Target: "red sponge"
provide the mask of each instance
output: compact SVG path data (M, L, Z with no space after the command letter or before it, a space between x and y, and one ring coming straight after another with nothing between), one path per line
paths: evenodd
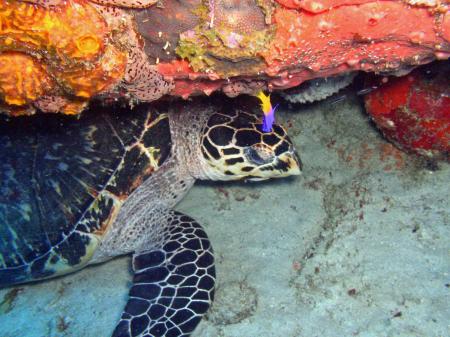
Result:
M378 89L365 96L366 109L382 132L388 139L402 149L432 158L450 160L450 62L438 62L428 66L415 70L406 76L398 78L392 77Z

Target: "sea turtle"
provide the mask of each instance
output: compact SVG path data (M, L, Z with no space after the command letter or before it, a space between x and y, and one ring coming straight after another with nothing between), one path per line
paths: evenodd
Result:
M75 271L87 265L102 262L119 255L132 253L133 282L127 304L112 336L189 336L208 308L213 296L215 273L211 244L201 226L193 219L172 209L194 183L195 179L234 180L243 179L256 180L300 174L300 162L292 144L282 127L275 124L271 133L260 132L261 121L254 115L227 105L194 102L157 110L154 105L140 105L131 110L126 108L100 108L84 114L77 120L67 116L41 115L0 122L0 287L47 278Z

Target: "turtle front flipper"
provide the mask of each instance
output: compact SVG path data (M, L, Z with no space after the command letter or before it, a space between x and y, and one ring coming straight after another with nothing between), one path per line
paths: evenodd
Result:
M215 271L212 247L206 234L202 228L195 220L178 212L170 211L167 225L162 233L160 249L143 250L134 254L133 259L133 268L134 272L133 285L130 290L128 302L120 320L114 332L113 337L149 336L154 337L166 337L189 336L208 309L213 298L215 279Z

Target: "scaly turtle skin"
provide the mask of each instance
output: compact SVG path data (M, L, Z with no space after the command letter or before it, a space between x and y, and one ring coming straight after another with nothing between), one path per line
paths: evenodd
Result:
M189 336L212 301L215 277L212 249L205 232L192 218L171 210L197 179L230 180L245 179L256 180L300 174L300 165L292 144L280 125L274 125L272 133L260 133L261 122L253 115L231 108L194 103L188 106L159 111L150 106L139 106L131 111L110 108L86 113L77 121L65 116L38 115L33 118L21 118L0 122L0 177L2 181L0 199L0 287L60 275L124 254L133 253L133 281L128 302L113 336Z

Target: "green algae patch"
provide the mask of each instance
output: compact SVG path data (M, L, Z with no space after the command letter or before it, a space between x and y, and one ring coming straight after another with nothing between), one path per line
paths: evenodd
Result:
M201 22L193 29L183 33L180 37L179 43L176 49L177 55L184 59L188 60L193 70L197 72L214 73L222 77L255 75L264 69L265 64L263 58L260 56L262 52L266 52L275 34L275 26L268 25L263 29L248 32L244 32L238 25L234 26L228 22L215 21L211 18L211 14L206 6L203 4L195 10L195 14L199 16Z

